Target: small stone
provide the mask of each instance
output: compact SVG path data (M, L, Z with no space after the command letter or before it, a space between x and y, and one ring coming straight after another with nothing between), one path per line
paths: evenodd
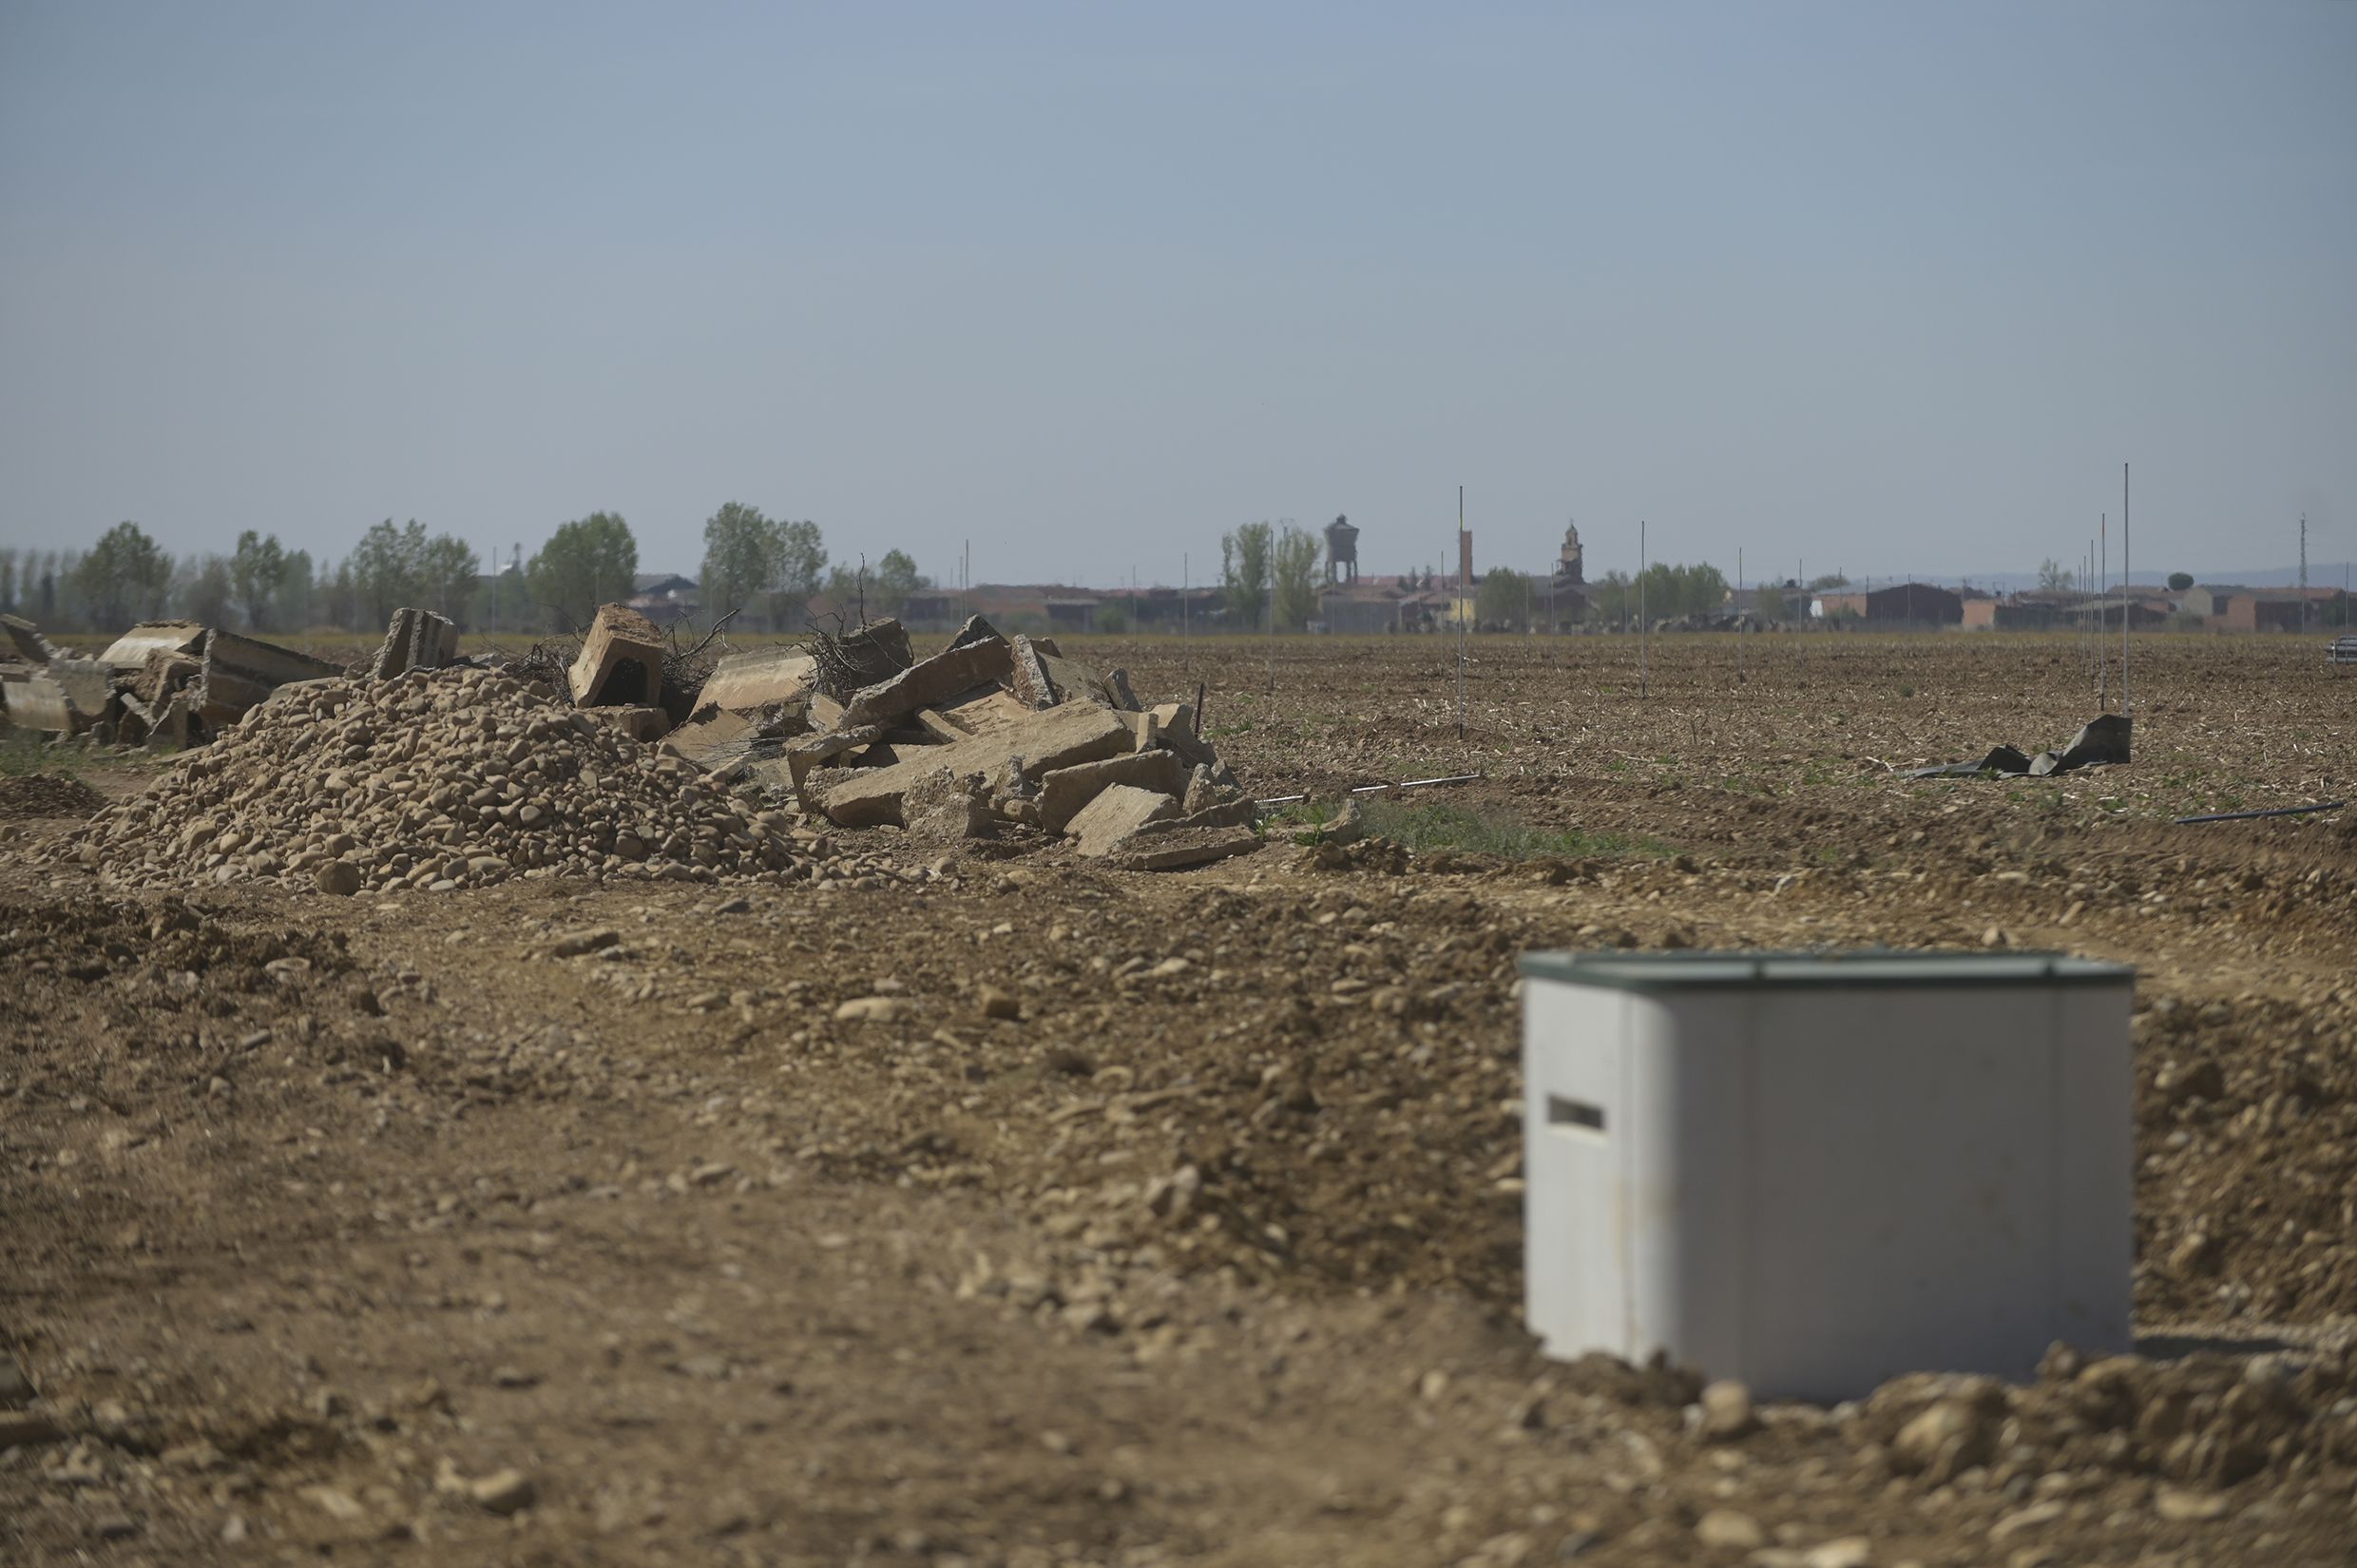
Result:
M91 1534L102 1539L125 1539L140 1533L140 1525L127 1515L117 1509L99 1514L90 1524Z
M2016 1534L2050 1523L2064 1517L2069 1506L2060 1499L2051 1499L2021 1509L2000 1520L1990 1529L1989 1538L1993 1542L2003 1540Z
M469 1494L475 1502L489 1511L503 1516L511 1515L530 1505L535 1500L535 1486L528 1477L515 1468L504 1468L469 1483Z
M12 1356L0 1355L0 1408L16 1408L29 1403L36 1393L34 1386L19 1362Z
M1695 1527L1696 1539L1703 1546L1715 1549L1750 1551L1765 1545L1767 1538L1764 1528L1750 1516L1728 1509L1713 1509L1703 1515Z
M1870 1540L1864 1537L1837 1538L1809 1549L1804 1556L1805 1568L1871 1568L1874 1554Z
M316 887L320 893L341 897L351 896L360 891L363 882L361 870L351 862L338 859L330 861L321 866L316 876Z
M2229 1511L2229 1501L2221 1494L2200 1492L2170 1485L2162 1485L2156 1490L2154 1501L2156 1512L2165 1520L2175 1523L2213 1522L2224 1518Z
M337 1488L321 1484L299 1487L297 1495L339 1521L348 1523L362 1520L367 1513L360 1503L348 1493Z
M1700 1395L1701 1432L1706 1441L1730 1442L1738 1440L1757 1429L1758 1422L1748 1387L1739 1381L1718 1380L1705 1386Z
M834 1016L837 1022L891 1023L903 1016L909 1005L899 999L886 996L871 996L845 1002L836 1008Z
M575 957L604 950L617 946L621 940L620 931L610 928L584 928L560 935L550 948L552 955L560 959Z
M1020 1019L1021 1009L1019 1001L1013 994L997 986L986 985L980 988L979 999L981 1009L986 1018L1011 1021Z

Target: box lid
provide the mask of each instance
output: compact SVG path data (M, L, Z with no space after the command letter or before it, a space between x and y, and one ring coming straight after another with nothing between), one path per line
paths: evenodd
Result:
M1847 951L1678 950L1658 952L1595 952L1543 951L1523 954L1518 966L1525 977L1556 983L1645 991L1736 986L1938 987L2107 985L2134 985L2135 967L2047 952L1984 953L1865 949Z

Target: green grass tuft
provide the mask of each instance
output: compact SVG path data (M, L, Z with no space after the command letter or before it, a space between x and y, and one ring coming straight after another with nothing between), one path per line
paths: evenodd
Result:
M1520 859L1546 856L1562 857L1665 856L1676 852L1673 847L1657 839L1579 830L1539 830L1504 817L1486 817L1447 805L1405 805L1394 801L1368 800L1361 802L1370 832L1416 851L1446 850Z

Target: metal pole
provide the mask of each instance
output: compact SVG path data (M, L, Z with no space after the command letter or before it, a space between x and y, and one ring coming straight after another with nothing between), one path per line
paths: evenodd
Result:
M1739 618L1737 626L1738 659L1738 680L1740 684L1744 679L1744 634L1748 615ZM1738 556L1738 580L1737 598L1739 602L1744 590L1744 574L1743 552L1739 545Z
M1640 518L1640 570L1638 576L1640 637L1640 701L1649 699L1649 665L1648 661L1649 621L1645 601L1646 551L1646 524Z
M2103 608L2102 600L2108 593L2108 513L2100 516L2098 539L2097 621L2098 712L2108 712L2108 668L2100 623Z
M1466 680L1466 648L1468 633L1467 599L1471 591L1466 547L1464 488L1462 484L1459 488L1458 570L1457 616L1460 634L1458 680L1459 713L1458 730L1461 741L1466 737L1467 726Z
M1191 591L1191 558L1182 551L1182 585L1181 600L1182 621L1182 670L1191 672L1191 610L1189 598Z
M2123 515L2122 653L2123 716L2133 717L2132 679L2130 670L2130 615L2128 600L2128 587L2132 580L2129 507L2129 465L2123 461Z

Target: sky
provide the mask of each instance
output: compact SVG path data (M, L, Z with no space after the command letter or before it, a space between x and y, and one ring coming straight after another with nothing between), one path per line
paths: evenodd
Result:
M2305 510L2316 561L2357 551L2357 5L2084 0L2072 4L1057 5L140 4L10 0L0 7L0 545L80 545L127 517L175 553L227 549L250 526L333 559L386 516L528 555L557 524L604 508L630 520L645 570L698 570L703 520L729 499L818 524L837 558L901 548L948 582L969 541L974 581L1203 582L1236 524L1351 516L1369 573L1448 564L1461 485L1479 565L1543 566L1576 519L1593 574L1636 564L1640 519L1653 559L1944 578L2074 560L2132 473L2138 567L2288 564Z

